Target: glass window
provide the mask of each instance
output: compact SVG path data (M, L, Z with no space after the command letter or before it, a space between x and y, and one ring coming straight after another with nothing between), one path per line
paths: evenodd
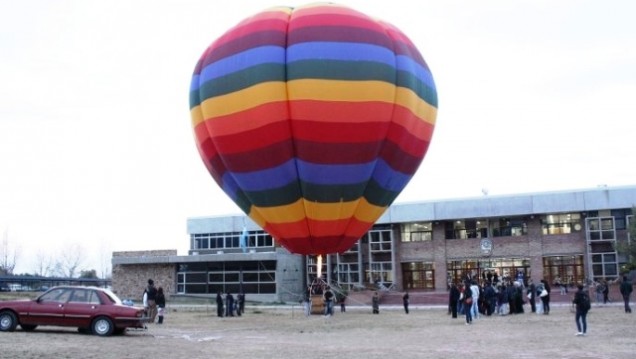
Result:
M415 262L408 263L402 263L403 283L403 289L427 289L431 290L435 289L435 275L433 263Z
M568 234L582 230L581 219L581 215L578 213L567 213L563 214L550 214L546 215L541 219L542 231L543 235L549 235Z
M527 235L527 221L525 217L512 217L510 218L502 218L491 220L491 225L492 233L493 237L512 236L522 236Z
M391 237L391 229L381 229L377 230L373 229L366 233L369 241L369 247L371 252L390 252L392 248Z
M616 235L614 217L592 217L586 219L587 230L587 234L588 240L593 241L613 241L616 239Z
M445 221L445 233L446 239L460 239L483 238L487 238L489 234L488 231L488 221L483 219L467 219L465 220Z
M415 223L408 223L401 225L401 242L413 242L428 241L432 240L432 222L417 222Z

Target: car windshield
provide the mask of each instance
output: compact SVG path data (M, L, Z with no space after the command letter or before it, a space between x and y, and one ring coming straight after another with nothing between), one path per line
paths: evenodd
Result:
M122 304L122 302L120 298L114 293L108 289L103 289L104 293L110 298L113 303L118 304Z

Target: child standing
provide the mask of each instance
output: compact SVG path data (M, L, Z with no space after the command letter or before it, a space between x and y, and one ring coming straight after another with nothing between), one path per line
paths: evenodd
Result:
M156 302L158 309L158 320L157 324L163 324L164 315L165 309L165 302L166 304L164 292L162 287L157 288Z

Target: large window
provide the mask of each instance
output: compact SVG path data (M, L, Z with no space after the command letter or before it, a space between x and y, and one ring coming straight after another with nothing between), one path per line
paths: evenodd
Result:
M179 265L179 271L177 274L177 292L181 294L211 294L220 292L225 293L240 293L238 292L257 294L272 294L276 293L276 261L241 261L237 262L225 262L191 263L183 264Z
M617 255L614 251L609 253L596 253L591 255L592 261L592 265L593 279L598 280L603 279L608 280L612 280L617 278L618 274L618 264Z
M241 238L242 232L225 232L223 233L207 233L191 234L192 249L211 250L238 249L242 247ZM266 231L249 231L244 244L248 249L253 248L262 248L266 247L273 248L274 244L273 238Z
M403 287L405 290L416 289L428 289L432 290L435 289L435 272L433 263L415 262L408 263L402 263L403 283Z
M463 220L449 221L445 222L445 235L446 239L460 239L483 238L488 238L488 222L483 219L467 219Z
M513 217L509 218L501 218L491 221L491 228L493 237L510 236L522 236L527 235L527 222L525 217Z
M349 289L354 287L358 285L360 280L359 265L356 263L339 263L338 266L338 279L339 285Z
M614 221L614 217L597 217L593 218L587 218L587 228L590 241L613 241L616 239L616 235Z
M581 231L582 227L581 222L581 215L578 213L568 213L564 214L549 214L544 216L541 220L543 235L547 235L568 234Z
M494 282L503 281L513 281L522 276L525 283L530 276L530 261L526 258L501 258L499 259L469 260L453 261L447 262L447 269L448 271L447 278L449 282L460 283L466 280L474 280L483 282L490 281Z
M411 242L432 241L432 222L417 222L415 223L406 223L401 226L402 233L401 234L401 242Z
M367 280L371 283L373 283L381 287L390 287L394 280L393 276L392 263L390 262L375 262L370 264L369 269L367 272Z
M369 242L369 247L371 252L390 252L392 248L391 233L391 229L371 229L367 234Z
M584 283L585 275L583 264L583 255L575 255L573 256L559 256L543 257L544 276L550 285L558 284L565 285L569 287L573 287L578 283Z

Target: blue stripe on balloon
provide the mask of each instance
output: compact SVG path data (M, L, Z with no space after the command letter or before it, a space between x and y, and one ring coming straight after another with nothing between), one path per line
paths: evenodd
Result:
M428 86L432 88L436 88L434 82L432 75L429 70L411 58L403 55L400 55L396 57L397 66L396 64L398 70L406 71L413 74L415 76L421 81Z
M191 84L190 91L197 90L202 83L257 65L268 63L276 63L285 64L285 49L278 46L263 46L244 51L235 55L224 58L209 65L202 69L200 75L194 75ZM197 77L196 82L194 77Z
M294 158L280 165L263 170L243 173L234 172L230 174L243 191L259 191L281 187L298 180Z
M354 184L364 182L372 177L382 188L392 191L401 191L412 177L393 169L384 161L380 159L362 164L332 165L316 164L304 161L292 159L278 166L264 170L244 173L228 172L223 176L223 190L234 199L239 188L244 191L260 191L283 187L294 181L298 181L298 175L302 181L320 185ZM298 166L298 173L296 169L296 162Z
M235 203L238 198L238 193L240 189L238 185L232 176L231 172L226 172L222 177L222 189Z
M370 178L375 165L375 161L359 164L344 164L333 165L317 164L298 160L298 170L301 180L312 183L321 185L344 184L353 184L366 181Z
M412 177L401 172L395 170L388 165L384 160L378 159L373 175L373 179L383 188L387 190L394 191L401 191L406 185Z
M313 60L322 59L352 61L370 61L383 63L393 67L396 65L395 54L391 51L384 47L368 44L340 42L306 42L293 45L288 48L287 57L287 63L304 60Z

